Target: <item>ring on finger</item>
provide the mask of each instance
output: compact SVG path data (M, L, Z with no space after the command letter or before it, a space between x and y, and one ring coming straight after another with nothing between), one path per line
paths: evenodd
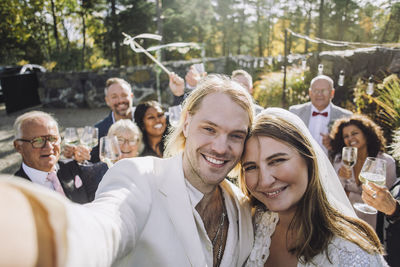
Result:
M376 199L375 198L377 197L377 193L375 191L372 195L372 198Z

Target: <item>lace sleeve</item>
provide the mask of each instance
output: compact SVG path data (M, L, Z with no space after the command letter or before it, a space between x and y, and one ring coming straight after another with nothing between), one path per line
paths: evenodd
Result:
M269 256L269 249L271 242L271 237L275 230L276 225L279 220L278 214L271 212L265 212L258 210L255 214L255 236L254 245L249 257L246 263L245 267L263 267Z
M325 255L320 254L312 262L318 266L330 266L353 267L362 267L366 266L375 267L379 267L388 266L384 259L382 255L378 254L370 254L368 253L358 246L350 241L339 238L335 238L332 242L328 247L328 251L330 262ZM314 266L313 264L308 266Z

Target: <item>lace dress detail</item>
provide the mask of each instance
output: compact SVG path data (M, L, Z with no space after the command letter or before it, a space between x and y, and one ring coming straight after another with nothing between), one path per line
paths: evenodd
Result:
M335 236L328 246L328 253L330 261L328 259L325 252L322 252L314 257L311 262L304 264L299 261L297 267L326 266L355 267L364 267L368 266L373 267L388 266L382 256L378 254L370 254L365 251L355 244L347 240ZM254 246L246 263L245 267L263 267L269 256L269 249L271 242L271 237L274 232L279 219L278 214L273 212L266 211L265 212L257 210L255 216L255 237Z
M255 214L255 230L256 228L255 235L254 246L251 252L247 262L245 266L248 267L263 267L266 261L269 256L269 249L271 242L271 237L275 230L277 224L279 220L279 217L277 213L268 212L264 212L258 209Z

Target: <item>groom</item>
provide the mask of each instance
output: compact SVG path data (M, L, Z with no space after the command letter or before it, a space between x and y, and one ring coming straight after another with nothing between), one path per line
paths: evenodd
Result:
M251 97L241 86L226 77L209 75L186 99L180 124L168 137L166 152L171 158L163 159L148 157L121 160L107 172L100 185L94 202L86 206L79 206L63 203L68 227L61 229L53 224L52 229L57 237L67 233L67 249L57 251L66 253L63 264L70 266L227 266L242 266L249 254L253 245L253 231L249 205L238 188L225 179L227 175L239 162L253 117L253 107ZM50 214L63 211L52 206L47 208Z

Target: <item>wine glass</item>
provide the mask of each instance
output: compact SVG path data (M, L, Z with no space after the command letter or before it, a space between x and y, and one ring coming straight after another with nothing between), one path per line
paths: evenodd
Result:
M71 127L65 129L64 138L64 144L66 145L75 146L79 144L80 142L79 136L77 130L77 128Z
M363 183L368 186L369 183L374 183L381 186L384 186L386 182L386 161L378 158L372 157L367 157L362 168L359 176L359 180ZM359 210L361 212L368 214L376 214L378 210L364 203L354 203L353 205L355 209Z
M92 149L93 147L97 146L98 142L98 128L93 127L89 126L85 126L80 140L81 144L82 144Z
M342 152L342 161L343 165L349 169L350 169L355 165L357 158L357 148L355 147L343 147Z
M94 148L93 147L97 146L98 142L98 128L93 127L89 126L85 126L82 133L80 140L80 142L83 146L84 145L90 149L90 150ZM83 165L89 165L89 161L85 160L81 163L79 164Z
M170 123L173 127L177 127L179 123L181 112L182 110L181 105L175 105L177 106L172 106L168 108L169 117L169 121Z
M107 165L110 169L114 163L119 160L121 154L117 138L114 136L110 137L106 136L100 138L99 155L101 161L107 164Z

